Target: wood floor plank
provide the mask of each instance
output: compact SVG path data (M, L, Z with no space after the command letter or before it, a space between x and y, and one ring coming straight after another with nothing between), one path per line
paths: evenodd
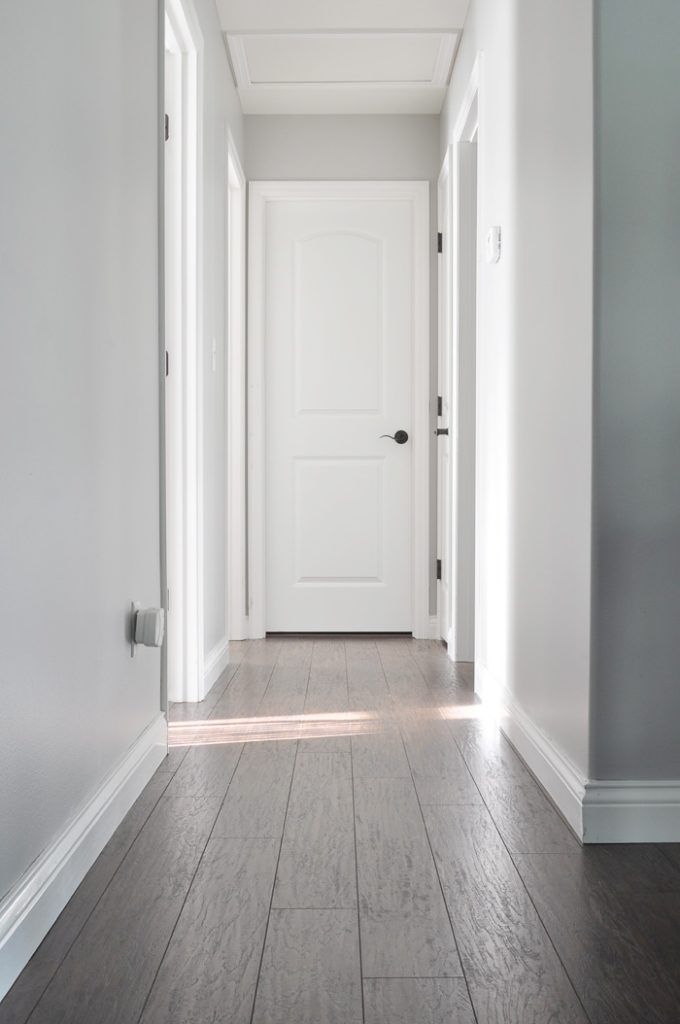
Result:
M298 753L291 791L272 906L279 908L346 908L356 906L356 878L351 768L350 755L335 753Z
M241 662L242 665L273 667L277 661L284 641L280 638L266 638L262 639L251 640Z
M208 844L142 1016L142 1024L196 1024L209 1021L213 1024L249 1024L251 1016L279 848L278 839L226 839L213 836Z
M314 643L307 693L304 710L306 714L342 713L349 711L348 698L346 661L344 642L335 640L319 640Z
M444 720L437 718L421 718L401 721L401 730L417 793L422 804L440 804L481 803L480 793L454 740Z
M582 850L574 854L528 855L515 858L519 871L562 959L579 991L591 1019L599 1024L670 1024L677 1021L680 1002L680 938L680 898L678 893L655 894L637 890L612 879L617 875L615 851L605 859L585 857ZM623 866L622 875L628 874L630 864Z
M362 944L362 969L365 978L444 978L461 977L462 971L447 913L442 901L435 899L411 900L406 892L403 906L395 909L374 909L367 898L360 900L360 924ZM416 870L419 866L416 860L411 866Z
M659 844L658 848L669 861L680 873L680 844L672 844Z
M276 663L278 667L288 667L309 668L311 664L314 642L313 640L305 638L286 638L282 639Z
M356 910L273 910L270 919L252 1024L345 1024L363 1024L358 930Z
M257 716L259 707L268 685L274 666L273 662L255 663L244 661L210 714L210 719L234 720L232 719L251 718Z
M41 999L31 1017L31 1024L130 1024L138 1019L178 917L219 808L219 799L197 801L194 797L170 797L166 791L147 821L137 839Z
M245 744L244 750L229 786L226 797L215 824L214 835L223 837L262 838L282 836L296 750L296 741L272 741Z
M478 805L460 805L456 807L424 807L425 818L475 1011L480 1024L542 1024L546 1020L558 1024L587 1024L582 1007L486 808Z
M382 640L376 643L386 681L396 707L402 708L432 707L434 702L423 677L410 655L407 641Z
M391 979L377 978L364 980L365 1024L454 1024L475 1024L475 1019L465 983L462 979L447 978L427 979L417 978L409 979L399 978Z
M363 971L365 977L417 977L460 976L461 968L454 939L413 784L411 779L355 779L356 835Z
M351 751L351 732L348 727L336 726L329 727L319 723L308 722L302 726L299 733L300 737L298 747L300 753L334 753L350 755Z
M367 712L389 717L393 711L394 703L386 681L377 647L374 641L346 641L345 647L346 653L349 705L352 711Z
M354 786L357 840L386 843L390 839L419 841L423 847L427 847L427 836L411 775L407 778L355 778Z
M307 665L282 665L278 662L274 668L266 690L258 707L257 714L258 718L298 719L290 723L291 727L297 726L304 709L308 681L309 669ZM278 722L274 725L284 726L285 722Z
M378 725L375 732L352 735L351 742L354 778L410 778L411 774L400 732L396 726L382 728Z
M504 738L494 729L478 724L447 722L453 736L462 737L459 746L471 774L506 844L513 854L570 852L578 848L578 840L557 812L539 785Z
M242 744L210 744L191 747L174 776L168 788L168 795L192 798L197 801L219 799L224 797L242 752Z
M99 856L14 985L0 1004L0 1024L24 1024L62 962L169 783L171 774L156 774L147 785Z

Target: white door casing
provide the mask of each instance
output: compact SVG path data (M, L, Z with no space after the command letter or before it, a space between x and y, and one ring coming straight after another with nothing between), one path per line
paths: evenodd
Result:
M258 182L250 185L249 475L250 636L273 632L409 632L426 637L428 628L428 184L421 182ZM406 429L410 438L403 446L383 435Z
M438 584L438 636L450 645L452 612L451 593L451 540L455 533L451 495L452 481L451 453L456 441L456 420L451 402L452 392L452 323L451 319L452 285L451 151L448 147L438 181L438 228L442 240L438 263L438 396L440 406L438 413L438 427L449 430L449 434L437 437L437 551L441 569Z

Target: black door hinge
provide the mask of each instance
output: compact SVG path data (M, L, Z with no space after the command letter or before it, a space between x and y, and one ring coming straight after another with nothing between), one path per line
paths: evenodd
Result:
M167 349L165 352L165 374L167 378L169 375L169 353Z
M437 414L440 418L442 416L443 408L443 401L442 396L438 396L437 401Z
M438 231L437 238L437 250L440 255L443 251L443 233Z
M164 116L164 135L165 141L169 141L170 130L169 119L169 115L166 113Z
M437 559L436 566L436 579L441 581L442 577L442 563L441 559Z

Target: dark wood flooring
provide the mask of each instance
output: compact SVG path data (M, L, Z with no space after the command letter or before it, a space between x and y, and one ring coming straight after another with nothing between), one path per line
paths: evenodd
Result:
M680 1024L680 846L581 846L472 693L471 665L452 665L438 644L400 639L272 639L232 646L232 663L203 704L171 707L171 750L0 1007L1 1024L348 1024Z

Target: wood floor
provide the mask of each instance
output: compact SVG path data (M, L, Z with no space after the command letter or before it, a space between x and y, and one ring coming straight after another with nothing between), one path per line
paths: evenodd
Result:
M233 662L203 704L171 707L171 753L124 821L3 1003L0 1024L433 1024L678 1024L680 1020L680 846L605 846L582 849L472 693L471 666L453 666L435 643L395 639L272 639L232 646Z

